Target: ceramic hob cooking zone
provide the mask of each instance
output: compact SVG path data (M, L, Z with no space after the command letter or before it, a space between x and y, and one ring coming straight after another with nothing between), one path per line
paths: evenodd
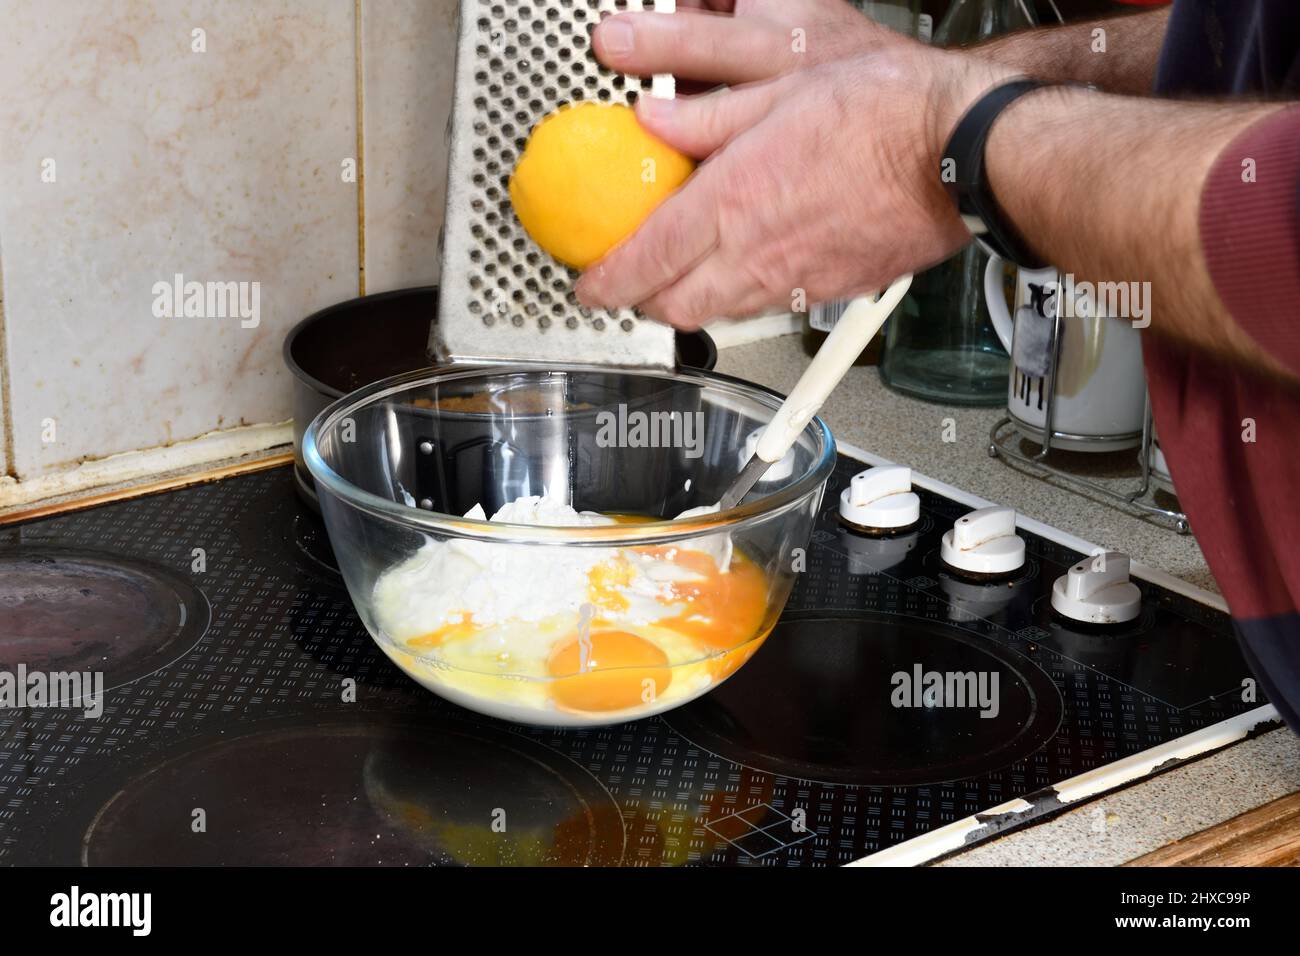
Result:
M1063 538L1023 530L1025 565L1009 577L978 579L956 575L940 558L942 535L978 501L918 487L920 518L907 532L872 538L839 521L839 493L866 464L840 456L798 582L779 624L751 663L710 695L656 718L605 728L569 731L510 725L470 713L421 689L386 660L354 614L319 519L297 501L287 466L0 528L0 669L103 673L102 713L82 699L0 711L0 862L7 864L437 864L826 866L861 860L914 862L935 857L1167 765L1245 735L1273 714L1242 689L1249 677L1224 613L1170 587L1139 579L1141 611L1128 623L1103 627L1070 623L1051 608L1051 585L1084 557ZM931 675L969 675L970 700L924 697Z

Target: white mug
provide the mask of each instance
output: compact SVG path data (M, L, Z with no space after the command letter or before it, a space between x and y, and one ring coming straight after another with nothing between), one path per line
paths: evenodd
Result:
M986 301L994 329L1013 361L1008 390L1008 412L1021 429L1041 442L1046 426L1047 391L1054 351L1058 351L1052 408L1052 446L1069 450L1107 452L1140 446L1145 413L1145 383L1139 332L1131 322L1099 315L1093 298L1063 284L1058 269L1018 269L1014 319L1008 311L1003 284L1003 261L994 255L987 264L984 280ZM1061 309L1059 351L1054 349L1057 309ZM1059 297L1074 293L1072 308L1064 309Z

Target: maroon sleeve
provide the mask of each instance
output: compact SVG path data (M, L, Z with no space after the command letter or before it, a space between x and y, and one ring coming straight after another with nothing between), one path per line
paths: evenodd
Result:
M1202 195L1199 215L1201 238L1212 281L1233 319L1265 350L1300 375L1300 107L1291 107L1265 118L1238 135L1215 160Z

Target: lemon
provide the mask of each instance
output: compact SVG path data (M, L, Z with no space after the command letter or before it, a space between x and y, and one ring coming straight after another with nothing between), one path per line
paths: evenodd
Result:
M630 107L587 102L563 108L543 119L533 130L509 182L509 192L518 219L537 244L559 261L582 270L602 257L637 228L692 172L695 163L645 130Z

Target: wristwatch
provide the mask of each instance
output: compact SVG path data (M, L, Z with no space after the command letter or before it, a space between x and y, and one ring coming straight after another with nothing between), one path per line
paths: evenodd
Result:
M1040 269L1047 265L1032 252L998 205L988 181L985 165L985 147L992 127L1004 109L1021 96L1050 84L1027 78L1020 78L997 86L985 93L967 111L957 124L946 145L941 162L941 179L964 221L982 247L988 252L1027 269Z

